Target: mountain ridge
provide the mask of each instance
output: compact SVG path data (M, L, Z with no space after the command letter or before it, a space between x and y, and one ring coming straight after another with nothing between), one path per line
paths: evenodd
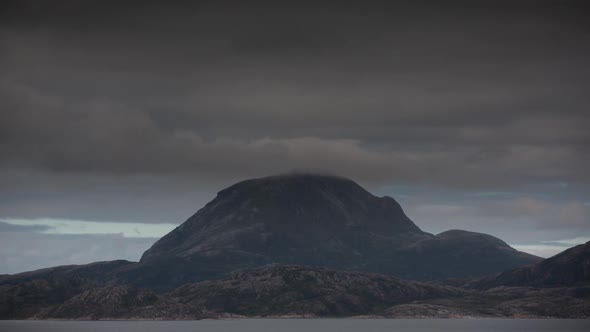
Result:
M401 206L393 197L376 197L353 181L344 177L320 175L306 173L274 176L241 181L218 192L215 198L146 251L138 263L118 261L96 263L78 267L62 267L0 278L7 281L27 280L28 275L88 276L100 283L123 283L160 291L167 291L186 283L223 278L237 270L246 270L274 264L310 266L390 274L406 279L427 281L432 280L479 277L538 262L539 257L517 251L501 240L489 235L459 230L452 230L435 235L423 231L406 215Z
M399 204L392 197L376 197L349 179L311 175L291 175L242 181L219 192L213 200L148 250L138 263L121 260L62 266L0 276L0 319L191 319L233 317L340 317L364 315L393 318L522 317L539 318L545 317L582 318L590 316L590 260L590 243L569 249L547 260L517 251L502 240L487 234L454 229L434 235L424 232L407 217Z

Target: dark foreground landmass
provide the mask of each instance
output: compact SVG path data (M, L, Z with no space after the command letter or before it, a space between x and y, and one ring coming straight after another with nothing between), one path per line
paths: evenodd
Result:
M362 272L347 272L297 266L275 266L247 272L234 273L230 278L184 285L170 292L161 294L127 285L99 285L78 280L34 280L15 285L7 284L0 286L0 317L4 319L195 319L229 317L338 317L367 316L393 318L452 318L475 317L536 318L546 317L565 318L590 318L590 286L543 288L519 287L498 287L482 290L402 280L391 276Z

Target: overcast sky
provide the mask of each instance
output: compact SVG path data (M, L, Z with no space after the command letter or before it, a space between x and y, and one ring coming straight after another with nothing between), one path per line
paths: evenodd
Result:
M237 3L196 1L190 6L169 1L5 1L0 5L0 273L11 273L48 266L121 258L136 260L154 241L194 213L226 186L242 179L300 170L325 172L352 178L375 194L395 197L418 226L432 234L455 228L490 233L523 250L547 257L569 246L590 240L590 27L583 1L398 1L396 5L340 4L301 1L270 5L261 2Z

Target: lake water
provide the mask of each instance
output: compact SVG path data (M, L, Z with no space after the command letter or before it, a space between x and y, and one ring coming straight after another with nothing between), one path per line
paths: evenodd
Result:
M233 331L246 332L306 331L339 332L371 332L388 331L405 332L448 331L459 332L463 331L494 332L557 331L561 332L576 331L590 332L590 320L513 320L491 319L441 320L399 320L377 319L233 319L229 320L173 321L0 321L0 332L27 332L32 331L55 332L59 331L74 332L100 332L104 331L115 332L182 332L186 331L197 332L229 332Z

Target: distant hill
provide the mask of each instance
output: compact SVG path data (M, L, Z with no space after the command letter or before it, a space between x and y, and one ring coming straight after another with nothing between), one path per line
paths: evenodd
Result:
M486 277L470 284L472 287L483 288L488 288L500 286L523 286L548 287L586 285L590 285L590 241L585 244L579 245L564 251L539 263L503 272L493 276Z

